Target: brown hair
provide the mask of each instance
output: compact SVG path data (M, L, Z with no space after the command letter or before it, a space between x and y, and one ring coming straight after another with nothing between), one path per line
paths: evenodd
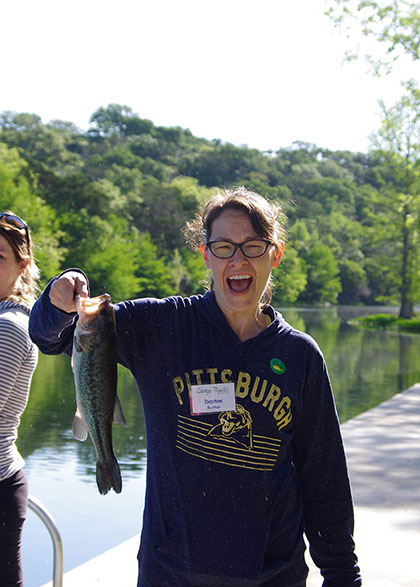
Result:
M204 204L200 211L193 220L187 223L184 229L184 235L188 243L195 249L199 248L201 243L207 243L211 238L212 224L221 214L225 210L230 209L241 210L247 214L254 229L259 236L268 240L279 250L286 237L286 231L282 225L285 221L285 215L280 205L269 201L259 194L243 186L237 188L220 190ZM270 303L272 297L271 278L261 298L261 304L266 305ZM212 281L209 288L213 289Z
M27 305L31 306L35 300L38 289L37 284L40 274L39 270L33 257L32 248L32 241L29 229L19 229L9 224L3 219L0 222L0 233L8 242L12 247L17 263L28 259L28 263L25 269L15 282L12 292L6 299L18 302L22 302ZM14 215L10 210L4 213Z

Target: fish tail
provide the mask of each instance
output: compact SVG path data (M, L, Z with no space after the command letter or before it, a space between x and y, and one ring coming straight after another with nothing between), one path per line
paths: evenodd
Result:
M116 493L120 493L122 489L122 480L119 465L115 457L111 460L100 462L98 461L96 465L96 475L97 485L100 493L103 495L107 494L112 487Z

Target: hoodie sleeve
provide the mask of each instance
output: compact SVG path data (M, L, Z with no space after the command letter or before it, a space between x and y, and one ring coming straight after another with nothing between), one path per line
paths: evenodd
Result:
M29 322L29 335L32 340L44 354L48 354L55 355L64 353L71 356L72 352L73 336L77 317L77 313L67 313L57 308L51 303L49 294L51 286L58 277L51 280L39 298L35 303L31 311Z
M294 437L294 459L301 488L303 500L305 532L309 541L311 557L320 569L324 579L323 587L352 587L362 585L354 549L353 532L354 517L352 497L342 439L332 390L326 365L319 349L316 349L308 363L303 410L297 422Z

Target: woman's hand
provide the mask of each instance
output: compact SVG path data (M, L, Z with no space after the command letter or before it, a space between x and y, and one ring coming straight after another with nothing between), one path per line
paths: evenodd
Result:
M59 309L65 312L70 313L76 312L76 308L74 298L77 294L83 297L88 297L89 295L88 287L86 278L82 273L75 271L68 271L56 279L53 283L50 290L50 299L52 304Z

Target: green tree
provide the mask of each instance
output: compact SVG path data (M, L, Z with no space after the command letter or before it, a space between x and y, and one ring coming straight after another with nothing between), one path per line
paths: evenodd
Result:
M159 127L139 118L129 107L112 104L96 111L92 117L92 128L85 134L71 123L56 120L44 126L37 115L5 112L0 117L0 139L20 152L14 185L24 185L54 212L45 235L50 247L44 242L38 254L45 255L44 266L51 261L50 275L60 258L61 266L78 265L89 271L96 292L107 288L114 297L175 292L187 295L201 292L206 273L199 253L187 249L180 229L195 213L204 199L214 192L214 185L247 185L282 205L289 219L290 236L284 260L274 275L279 303L322 303L399 300L403 278L403 251L407 250L405 290L410 292L410 301L418 301L416 290L417 221L416 202L418 159L414 153L408 164L402 148L405 135L395 133L404 125L391 108L383 111L387 123L375 138L375 149L366 154L324 150L312 144L299 142L276 152L263 152L214 140L201 139L178 127ZM411 101L404 109L412 116L420 104L415 101L415 84L405 84ZM415 120L411 118L411 127L406 125L405 137L412 148L417 140ZM7 161L9 178L15 160ZM137 255L144 247L142 264ZM48 240L53 232L56 241Z
M191 219L197 211L201 203L212 191L198 184L197 179L178 176L170 182L160 182L155 179L144 181L142 189L142 203L134 209L133 220L140 232L149 232L155 244L159 247L161 254L166 250L171 257L175 249L182 250L185 246L181 230L186 220Z
M91 117L90 120L91 127L89 131L92 136L98 135L103 136L110 136L114 134L122 135L126 134L130 124L139 117L135 114L129 106L115 104L109 104L106 108L101 107L94 112ZM150 126L145 124L143 132L148 132Z
M43 125L39 116L33 114L23 113L19 114L7 111L0 114L0 140L6 143L11 147L17 147L24 153L26 159L35 159L40 163L57 170L61 175L81 166L80 156L67 148L66 142L69 138L69 130L62 127Z
M368 285L366 271L360 262L356 262L350 259L345 259L339 263L340 279L342 290L338 298L340 303L349 304L368 298Z
M377 75L384 71L388 74L396 61L403 56L407 56L416 62L420 57L420 3L407 0L391 0L380 2L373 0L330 0L331 6L326 13L338 27L346 30L348 37L354 39L355 35L354 30L355 24L363 37L373 38L385 49L378 55L374 55L370 52L364 55L373 72ZM361 54L360 46L347 52L347 60L355 59Z
M287 245L281 262L277 269L273 271L272 277L273 285L273 302L278 305L293 304L297 301L299 297L305 290L307 283L307 275L308 271L306 263L303 259L298 257L297 251L291 245Z
M338 295L341 290L341 285L339 277L339 270L338 263L329 247L321 242L313 235L311 245L305 259L307 267L307 286L304 292L300 297L300 301L311 304L316 303L336 303Z
M59 223L54 209L46 204L33 190L27 178L28 166L25 160L21 158L17 150L0 143L0 211L9 209L24 219L30 226L33 238L34 250L34 255L41 272L41 286L46 285L47 281L59 271L60 264L65 252L58 246L59 239L62 234L59 227Z
M183 295L199 294L204 292L207 288L207 271L200 252L187 249L182 249L182 257L183 265L188 273L184 274L184 278L181 282L180 287L180 293Z
M414 311L414 303L420 299L420 287L418 265L420 250L420 238L419 234L420 216L420 91L414 81L406 84L407 93L392 107L387 109L382 102L383 118L382 127L372 139L383 154L386 165L381 177L382 183L381 191L386 198L385 210L391 210L393 227L395 249L399 253L400 281L400 318L412 318Z
M95 295L99 295L105 292L109 293L114 301L136 296L140 290L140 281L137 275L137 269L139 258L140 239L136 230L130 227L126 219L111 215L105 219L89 214L86 209L75 211L69 211L62 215L61 224L65 232L62 241L67 251L63 264L64 267L79 267L86 272L90 280L91 292Z
M162 257L157 257L158 250L149 233L143 233L140 237L139 249L137 255L138 261L138 265L136 273L139 279L139 295L143 296L166 297L178 293L174 286L169 268Z

